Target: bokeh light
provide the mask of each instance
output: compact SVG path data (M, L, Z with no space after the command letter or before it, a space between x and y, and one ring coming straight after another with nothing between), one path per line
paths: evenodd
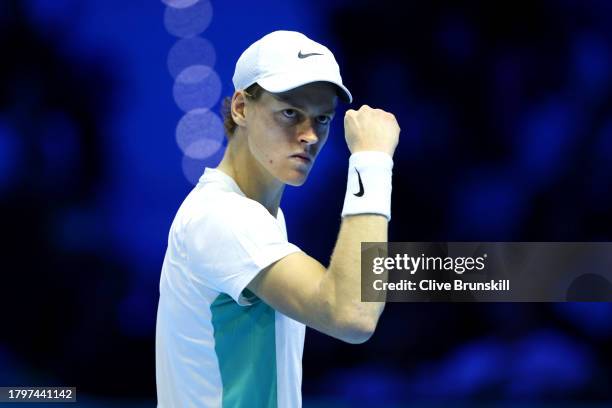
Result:
M183 71L187 68L194 65L201 65L213 67L216 61L216 53L214 47L208 40L198 37L178 40L169 51L167 65L170 73L174 79Z
M183 153L187 156L194 159L204 159L211 156L221 148L223 141L224 133L222 121L218 115L206 109L196 109L189 112L182 117L177 126L176 133L176 140Z
M178 37L185 38L197 36L207 29L212 19L213 12L211 3L207 0L202 0L189 7L180 8L172 7L167 7L164 14L164 24L168 32L173 35Z
M183 174L188 181L193 185L197 184L204 171L207 166L212 168L217 166L223 157L224 151L223 149L219 149L215 154L205 159L194 159L187 156L183 156L181 165L182 167Z
M200 108L210 108L217 103L221 95L222 86L221 81L217 73L210 67L201 65L197 65L186 68L176 79L173 89L173 94L175 102L183 111L188 112Z
M204 170L206 166L205 159L201 160L195 159L190 158L186 156L183 156L182 163L182 169L186 179L193 185L197 184L198 181Z
M192 6L197 3L198 3L199 0L162 0L163 3L170 7L176 8L180 9Z

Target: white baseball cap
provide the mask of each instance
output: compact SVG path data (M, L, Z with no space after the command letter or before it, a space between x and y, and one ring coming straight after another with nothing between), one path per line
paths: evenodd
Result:
M245 89L257 82L263 88L272 93L278 93L287 91L309 83L320 81L329 82L336 85L339 90L338 95L344 102L352 103L352 96L348 89L343 85L339 67L331 51L326 47L310 39L303 34L298 32L280 30L266 35L251 45L245 50L237 61L233 81L235 90Z

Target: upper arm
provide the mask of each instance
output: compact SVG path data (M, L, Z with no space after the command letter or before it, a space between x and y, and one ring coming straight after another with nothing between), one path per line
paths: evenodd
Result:
M205 210L200 210L197 217L190 219L183 232L184 248L194 281L218 292L228 294L240 305L247 305L248 303L242 294L248 283L266 267L292 253L301 251L298 247L288 242L281 228L270 214L260 204L241 198L207 203Z
M283 230L265 208L249 200L225 200L222 206L210 204L206 212L200 211L199 217L190 220L185 232L185 250L189 255L189 262L195 279L211 289L228 294L239 304L244 305L242 294L246 287L275 310L314 329L349 342L361 342L364 327L369 325L360 323L355 307L346 307L346 302L336 302L335 275L314 259L289 242Z
M327 272L326 268L313 258L302 252L296 252L277 261L264 269L248 284L247 288L276 310L287 316L321 332L348 342L355 343L365 341L356 320L336 309L335 294L332 279L325 279Z

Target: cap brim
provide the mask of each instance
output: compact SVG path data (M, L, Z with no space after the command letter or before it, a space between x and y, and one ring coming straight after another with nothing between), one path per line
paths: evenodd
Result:
M341 83L327 77L319 77L315 75L309 74L302 76L294 72L287 74L279 74L260 79L256 81L259 85L267 91L273 93L285 92L310 83L317 82L327 82L336 85L339 97L344 103L352 103L352 96L348 89Z

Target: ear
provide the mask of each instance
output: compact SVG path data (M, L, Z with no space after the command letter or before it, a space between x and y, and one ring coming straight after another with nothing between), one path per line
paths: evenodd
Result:
M233 121L239 126L246 126L246 97L243 91L239 90L234 93L232 97L231 106L231 113Z

